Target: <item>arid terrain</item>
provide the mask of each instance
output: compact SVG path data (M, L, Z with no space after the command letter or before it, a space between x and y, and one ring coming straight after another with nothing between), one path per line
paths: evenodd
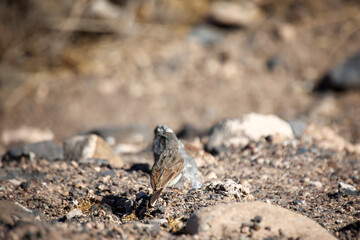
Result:
M60 1L20 0L0 2L0 158L0 239L149 239L153 238L240 239L317 239L331 236L341 239L360 239L360 2L348 0L303 1L291 0L216 1L200 0L191 2L154 0L150 1L102 0ZM165 124L175 131L203 177L201 188L183 187L165 190L155 208L149 208L146 204L151 193L150 170L154 161L152 150L153 130L159 124ZM268 119L269 114L279 117L279 126ZM258 113L258 118L247 121L249 113Z

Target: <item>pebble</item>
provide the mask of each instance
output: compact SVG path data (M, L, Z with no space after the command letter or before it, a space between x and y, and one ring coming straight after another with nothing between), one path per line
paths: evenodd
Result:
M27 191L31 184L31 182L29 181L25 181L27 182L22 182L20 185L20 187L26 191Z
M206 176L206 179L209 180L217 179L218 178L215 172L214 171L210 171Z
M217 43L221 41L223 37L223 34L219 31L214 28L205 25L201 25L193 28L194 29L190 32L189 39L193 39L203 44L213 44Z
M309 184L313 186L314 186L319 189L323 187L323 184L319 181L310 181Z
M236 198L237 199L243 199L244 197L252 199L249 188L237 183L230 179L228 179L224 181L217 181L209 183L206 187L207 190L224 195L225 196L232 196Z
M357 193L357 191L355 187L349 184L343 183L345 182L340 182L338 186L339 192L345 194L352 195L356 195Z
M259 141L262 137L271 136L277 142L282 142L288 139L293 139L294 137L293 131L287 122L274 115L266 115L254 113L251 113L244 115L240 118L228 119L224 119L220 121L211 128L209 139L205 146L208 152L215 154L230 148L245 146L251 141ZM253 152L256 152L255 148Z
M59 159L63 159L63 152L62 147L55 143L51 141L44 141L42 142L32 143L16 146L10 149L5 155L6 155L5 159L18 159L22 156L32 154L30 153L34 154L35 158L38 159L44 158L50 161L54 161Z
M71 161L71 165L75 168L78 168L79 164L77 162L73 161Z
M308 125L304 122L302 121L298 121L294 120L296 121L290 121L288 122L290 125L292 129L295 136L296 138L301 137L302 133L306 130L307 126Z
M83 214L81 210L77 208L74 209L70 211L70 212L66 214L66 217L68 220L73 218L75 217L79 217L83 215L81 214Z
M260 223L262 221L262 217L258 215L256 216L255 216L254 220L253 218L254 222Z
M16 186L20 185L21 183L22 182L16 179L11 179L7 181L9 181L9 182Z
M331 70L323 79L321 79L315 89L315 90L319 91L334 90L345 90L360 89L360 52L356 53L356 54L349 58L340 65Z
M210 11L209 21L217 25L230 27L234 27L247 26L252 25L260 21L262 17L261 11L259 7L251 1L215 1L212 5Z
M306 201L304 200L294 200L293 204L294 203L296 205L306 205Z
M159 225L163 225L168 223L167 219L152 219L148 220L149 225L150 224Z
M94 158L103 159L107 160L112 167L116 168L120 168L124 165L123 161L112 149L102 138L96 135L92 134L93 135L79 136L81 135L75 136L67 140L63 143L64 155L64 159L68 161L72 161L81 162L88 158Z

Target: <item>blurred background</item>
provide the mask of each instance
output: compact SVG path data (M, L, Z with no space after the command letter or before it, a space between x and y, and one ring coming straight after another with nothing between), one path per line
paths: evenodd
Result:
M274 114L286 120L330 126L351 142L360 142L360 0L237 0L227 1L205 0L188 1L184 0L16 0L1 0L0 5L0 128L1 139L0 148L5 148L15 140L7 138L9 131L30 127L54 136L59 141L82 131L105 126L123 126L139 124L151 130L159 123L165 124L180 131L186 124L202 131L224 117L239 117L243 114L253 112Z

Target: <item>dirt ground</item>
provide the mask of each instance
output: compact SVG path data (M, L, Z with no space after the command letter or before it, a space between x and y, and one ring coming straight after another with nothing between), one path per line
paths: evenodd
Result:
M360 143L360 94L358 90L314 92L314 88L329 71L360 50L360 5L358 1L342 1L338 0L312 1L283 0L227 1L233 4L240 2L251 2L259 13L245 22L229 24L224 20L214 20L211 9L217 1L201 0L191 3L180 1L92 1L84 0L74 4L70 1L44 1L24 0L17 3L6 1L0 3L0 101L0 133L26 125L53 132L55 141L60 142L81 132L104 126L126 126L139 123L151 133L157 124L165 124L180 131L186 123L202 132L223 118L237 117L250 112L276 115L285 120L327 126L351 143ZM215 174L217 180L231 179L248 186L254 199L271 202L311 218L340 239L349 239L356 234L359 238L360 196L338 194L338 182L349 183L359 189L360 156L354 153L324 149L315 142L299 137L294 143L276 144L264 139L250 144L247 148L235 149L215 155L215 163L199 167L206 180L204 187L198 190L179 189L178 193L168 190L162 198L160 206L145 216L131 212L139 202L135 194L148 194L150 190L148 169L154 161L148 148L142 152L122 156L126 165L118 170L107 166L40 160L30 161L26 159L1 165L1 199L16 201L31 209L38 209L54 227L45 231L44 239L57 230L63 238L136 238L189 238L184 232L184 227L190 215L198 209L224 202L237 202L235 198L215 193L205 187ZM61 219L76 206L86 214L71 220ZM155 219L167 219L157 231L143 226ZM3 136L0 140L0 155L17 142L5 142ZM21 235L18 229L8 230L2 225L3 232L10 231L14 240ZM95 8L95 2L107 2L111 7ZM143 163L141 169L133 170L138 163ZM15 177L19 182L7 181ZM144 145L152 143L148 139Z

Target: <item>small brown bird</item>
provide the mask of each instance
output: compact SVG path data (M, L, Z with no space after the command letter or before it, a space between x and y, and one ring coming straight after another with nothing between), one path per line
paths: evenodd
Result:
M161 137L159 143L164 146L161 147L162 151L159 156L155 155L155 162L152 168L151 173L151 185L154 191L151 197L150 202L151 207L155 205L161 193L166 187L170 187L175 185L179 180L181 178L184 167L184 160L181 155L179 151L179 144L176 136L173 132L167 131L165 132L161 131L157 133L156 139L158 137Z

